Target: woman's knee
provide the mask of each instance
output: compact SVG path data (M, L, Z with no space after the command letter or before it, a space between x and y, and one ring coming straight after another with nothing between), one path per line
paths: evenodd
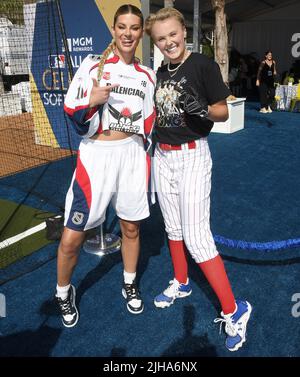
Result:
M204 232L201 231L189 236L184 238L185 244L191 256L196 262L196 263L200 263L208 260L218 255L214 241L212 235L210 231Z
M122 234L125 237L132 240L135 240L139 238L139 223L128 222L123 220L124 221L120 221L121 228Z
M84 239L84 232L76 232L69 229L65 228L59 245L59 252L60 252L66 256L72 257L73 256L77 255Z

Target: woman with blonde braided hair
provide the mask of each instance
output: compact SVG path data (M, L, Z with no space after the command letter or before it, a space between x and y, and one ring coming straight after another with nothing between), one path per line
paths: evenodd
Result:
M96 227L104 223L107 206L112 203L120 222L122 237L122 255L124 267L124 278L122 290L129 311L134 314L142 313L144 306L136 282L136 272L139 254L139 222L149 216L149 209L147 197L147 188L149 173L147 160L155 114L153 98L155 85L155 76L152 70L139 64L134 53L143 34L143 15L137 7L127 4L120 7L115 14L112 29L113 39L102 55L88 55L77 70L66 95L64 109L76 131L82 138L79 148L76 169L66 197L64 230L58 250L57 271L57 288L56 297L62 316L63 325L67 327L75 326L79 317L75 302L75 288L71 283L72 274L77 262L80 248L84 240L86 230Z

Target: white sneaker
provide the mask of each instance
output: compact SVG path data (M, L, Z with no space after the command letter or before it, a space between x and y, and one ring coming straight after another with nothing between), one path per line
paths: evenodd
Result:
M265 108L263 108L258 111L261 113L268 113L268 110Z
M267 113L272 113L273 112L271 108L270 109L270 105L267 110L269 112Z
M155 297L154 302L155 306L158 307L163 308L168 307L174 303L175 299L179 298L183 298L188 296L192 293L192 289L189 283L189 279L188 279L186 284L180 283L174 278L174 280L171 280L168 287L162 293Z
M225 315L222 311L220 315L224 318L215 318L214 323L221 322L220 330L221 332L222 323L225 323L225 331L227 335L225 343L226 346L229 351L235 351L239 349L243 344L246 340L246 334L247 324L251 314L252 308L249 302L240 300L236 300L236 312Z

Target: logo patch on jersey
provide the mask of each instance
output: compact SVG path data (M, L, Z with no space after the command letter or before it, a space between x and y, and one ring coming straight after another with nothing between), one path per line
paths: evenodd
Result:
M127 132L131 132L138 133L140 127L133 124L135 122L142 118L142 112L141 110L135 113L132 113L130 109L127 107L123 108L120 112L108 103L109 111L112 116L118 122L112 123L111 122L109 127L111 130L115 130Z
M73 215L72 220L73 224L77 225L81 225L83 222L84 218L84 214L79 212L75 211Z
M104 72L102 78L105 80L110 80L111 77L110 72Z
M102 55L97 55L92 54L88 55L89 59L93 61L99 61L101 59Z

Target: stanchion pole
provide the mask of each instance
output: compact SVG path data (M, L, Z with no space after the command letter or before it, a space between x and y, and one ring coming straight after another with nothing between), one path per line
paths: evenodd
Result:
M109 233L104 234L103 229L103 224L101 224L99 228L99 233L94 236L87 238L83 245L83 248L85 252L92 254L101 256L110 254L119 251L121 248L121 238L116 235Z

